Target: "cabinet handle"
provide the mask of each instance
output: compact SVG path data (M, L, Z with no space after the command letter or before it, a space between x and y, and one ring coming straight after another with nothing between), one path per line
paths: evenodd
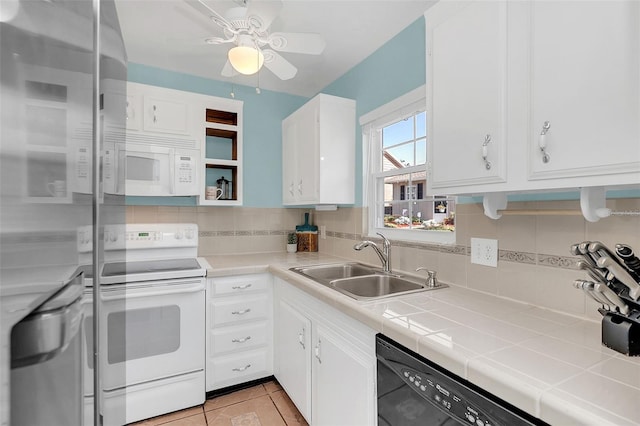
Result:
M321 341L319 339L318 342L316 346L315 347L315 356L319 363L321 363L320 350Z
M232 286L232 289L237 290L241 290L249 288L253 285L251 284L244 284L246 285L236 286Z
M490 170L492 165L491 166L491 162L487 160L488 154L488 145L491 141L491 135L487 134L482 145L482 158L485 163L485 166L486 170Z
M542 155L542 162L546 164L550 161L550 155L546 151L546 135L550 128L550 121L545 121L539 137L539 141L538 145Z
M236 338L232 339L232 342L235 343L243 343L251 339L251 336L246 336L248 337L238 339Z
M252 309L248 308L241 311L232 311L231 313L234 315L243 315L250 312L251 310Z
M153 122L156 123L157 121L157 117L155 113L157 109L156 105L153 105L153 109L154 113L153 118Z
M233 368L232 371L241 372L246 370L251 367L251 364L247 364L246 366L238 368Z
M302 179L301 179L298 185L298 191L301 195L303 191L302 190L302 186L303 182Z
M305 339L305 329L303 328L301 332L298 334L299 344L303 347L301 348L306 349L304 341Z
M292 182L289 187L289 191L292 196L294 195L294 183Z

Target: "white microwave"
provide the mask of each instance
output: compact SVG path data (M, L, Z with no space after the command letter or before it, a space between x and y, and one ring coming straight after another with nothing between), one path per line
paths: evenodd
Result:
M116 179L116 193L122 193L133 196L191 196L199 194L198 179L198 169L199 151L181 148L176 148L142 144L127 143L116 146L116 169L114 175Z

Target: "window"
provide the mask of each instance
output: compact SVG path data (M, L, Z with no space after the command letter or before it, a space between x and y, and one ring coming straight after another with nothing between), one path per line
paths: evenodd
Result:
M447 243L455 243L455 198L445 196L426 196L427 170L427 128L425 106L424 86L362 117L360 121L363 126L364 182L364 204L369 208L369 234L373 235L380 232L391 239Z

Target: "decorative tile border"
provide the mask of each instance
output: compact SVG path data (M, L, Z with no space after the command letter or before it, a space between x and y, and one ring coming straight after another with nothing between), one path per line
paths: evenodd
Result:
M536 254L532 253L511 251L507 250L499 250L499 260L503 261L507 261L519 263L532 264L536 264Z
M499 250L498 256L500 261L543 266L574 270L578 269L575 263L580 259L575 257L563 256L504 250ZM393 246L400 247L465 256L470 256L470 247L462 245L441 245L429 243L423 244L418 242L398 241L392 240ZM285 236L292 230L244 230L242 231L199 231L199 238L223 237L274 236ZM327 238L332 238L343 239L353 241L361 240L368 237L360 234L330 231L326 231ZM377 237L371 237L371 241L380 242L383 241Z
M538 254L537 256L539 265L555 267L566 269L578 270L577 264L578 258L574 257L554 256L555 255Z

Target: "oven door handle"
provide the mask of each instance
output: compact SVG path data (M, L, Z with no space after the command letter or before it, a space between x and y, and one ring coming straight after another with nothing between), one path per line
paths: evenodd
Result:
M201 282L196 284L188 286L177 285L173 286L164 286L160 289L156 287L152 286L144 288L129 289L123 288L113 292L115 294L102 293L102 300L106 301L130 299L135 298L172 295L179 294L186 294L204 291L204 286Z

